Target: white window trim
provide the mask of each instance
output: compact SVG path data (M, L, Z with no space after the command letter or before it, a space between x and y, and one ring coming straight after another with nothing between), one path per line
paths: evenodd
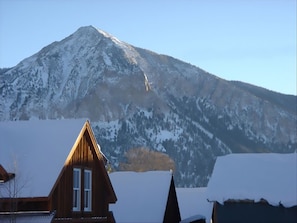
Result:
M90 177L89 180L90 180L89 182L90 188L86 188L84 184L84 211L91 211L92 209L92 172L93 171L85 169L87 170L84 170L84 175L85 177L88 173ZM87 208L86 205L85 201L86 197L86 194L88 194L89 197L88 202ZM87 191L88 193L86 193Z
M74 200L73 200L72 204L73 202L73 211L80 211L81 207L80 209L81 199L81 169L77 168L74 168L73 171L73 183L74 181L74 172L76 172L77 170L78 174L78 178L79 176L78 183L78 187L74 187L74 184L73 187L73 199L74 199L74 195L75 191L78 191L78 195L77 200L78 203L77 206L74 206Z

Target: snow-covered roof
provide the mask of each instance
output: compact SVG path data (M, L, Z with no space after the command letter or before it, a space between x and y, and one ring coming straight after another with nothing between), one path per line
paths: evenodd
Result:
M210 222L212 211L212 203L208 202L206 196L206 192L207 188L206 187L203 187L199 188L176 188L176 192L179 205L180 212L182 220L186 220L184 222L198 218L202 216L206 219L206 222Z
M121 172L112 172L109 176L118 199L116 204L111 204L109 209L113 212L116 222L126 222L133 223L148 222L152 223L157 222L162 222L164 217L172 175L171 171L159 171L137 172Z
M281 203L285 207L297 206L297 153L283 154L267 153L269 154L232 154L220 157L217 158L212 175L208 184L207 197L210 201L217 201L222 204L227 200L252 200L257 202L263 199L273 206L277 206Z
M0 122L0 163L8 172L15 173L15 179L18 192L17 197L41 197L48 196L58 177L68 156L80 133L87 119L73 119L71 120L40 120L20 121ZM7 185L0 185L0 190L1 196L5 197L5 192L7 196Z

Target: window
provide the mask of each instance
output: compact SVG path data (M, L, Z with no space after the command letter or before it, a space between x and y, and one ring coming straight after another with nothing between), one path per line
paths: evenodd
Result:
M73 211L80 211L80 207L81 185L81 170L77 168L74 168L73 171Z
M90 170L84 170L84 210L87 211L91 211L91 204L92 190L91 192L92 186L92 171Z
M83 200L83 205L84 211L91 211L92 209L92 171L90 170L82 170L80 168L74 168L73 171L73 211L80 211L82 210L81 203ZM82 177L81 173L83 171L83 175Z

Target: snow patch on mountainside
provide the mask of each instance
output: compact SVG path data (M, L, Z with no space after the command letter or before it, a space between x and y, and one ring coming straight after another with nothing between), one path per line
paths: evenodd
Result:
M99 33L101 33L104 37L109 38L113 42L121 47L124 45L126 45L121 41L117 39L117 38L102 30L97 29Z

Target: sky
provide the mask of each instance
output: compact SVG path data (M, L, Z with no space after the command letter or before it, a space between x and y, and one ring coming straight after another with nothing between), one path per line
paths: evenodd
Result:
M52 42L61 40L75 32L79 27L91 25L107 32L124 42L162 54L168 55L197 66L210 73L227 80L238 80L286 94L296 95L296 0L139 0L0 0L0 68L15 66L22 60L34 54Z

